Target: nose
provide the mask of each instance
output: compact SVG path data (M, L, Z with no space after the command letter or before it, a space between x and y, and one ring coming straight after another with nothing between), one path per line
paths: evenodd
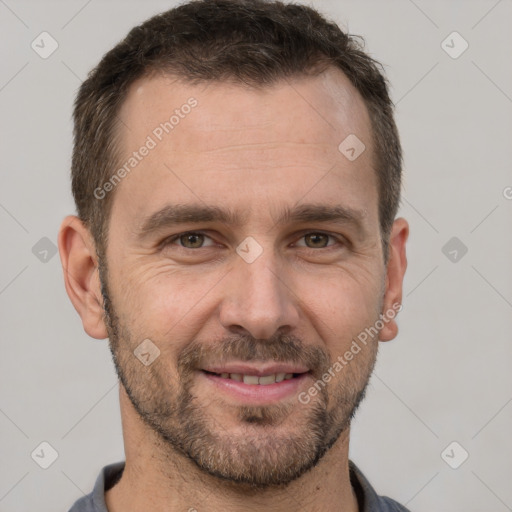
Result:
M226 330L248 333L257 339L269 339L280 329L284 334L297 327L299 319L298 298L293 292L292 285L286 278L283 268L276 260L270 249L264 251L256 260L250 263L241 258L237 261L229 274L224 296L220 309L220 322Z

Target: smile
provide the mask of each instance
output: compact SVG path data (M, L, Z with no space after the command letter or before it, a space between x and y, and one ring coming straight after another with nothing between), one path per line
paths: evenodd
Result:
M229 379L251 385L269 385L292 379L302 374L300 373L275 373L262 376L238 373L221 373L205 372L224 379Z
M198 377L208 389L207 394L222 395L226 399L241 405L268 405L277 403L285 399L292 399L297 396L300 391L306 388L308 382L312 377L311 371L303 371L299 368L288 367L288 369L294 369L299 371L272 371L261 369L247 368L243 370L238 365L236 369L232 368L228 371L215 371L211 369L198 371Z

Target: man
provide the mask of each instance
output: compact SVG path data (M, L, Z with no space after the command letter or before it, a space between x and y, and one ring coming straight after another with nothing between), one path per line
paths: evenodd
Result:
M80 88L75 105L75 142L72 165L72 187L79 215L65 218L58 239L67 291L90 337L108 338L120 383L120 398L126 461L104 467L91 494L77 501L70 511L121 512L146 511L406 511L392 499L380 497L348 456L350 423L363 396L377 356L378 342L392 340L398 332L395 317L401 305L408 223L396 217L400 194L401 152L386 83L375 62L348 36L309 7L258 0L198 0L170 10L138 26L101 61Z

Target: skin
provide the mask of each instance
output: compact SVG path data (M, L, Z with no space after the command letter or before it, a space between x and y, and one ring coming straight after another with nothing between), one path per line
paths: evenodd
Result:
M396 218L389 239L389 260L385 266L379 226L377 177L373 168L373 150L368 113L360 95L341 72L331 69L316 77L296 78L257 90L228 83L185 84L168 76L145 78L133 83L119 116L129 128L121 130L122 150L128 157L143 144L149 134L192 96L199 104L124 178L115 191L105 262L98 261L91 234L75 215L63 220L58 240L67 291L90 337L109 338L120 379L120 400L127 467L119 483L105 494L109 511L163 510L256 511L357 511L357 501L349 480L348 461L350 418L362 398L377 355L378 341L392 341L399 329L392 318L332 380L305 405L297 400L298 391L307 391L350 347L353 339L401 300L406 261L405 248L409 230L406 220ZM205 362L250 360L248 346L261 362L295 359L312 369L295 394L274 403L251 406L217 391L200 371ZM205 222L166 226L142 240L138 234L145 218L169 203L214 205L241 213L241 223ZM360 224L319 221L275 223L282 209L307 203L340 206L360 212ZM367 148L355 161L349 161L337 148L349 134L356 134ZM132 352L146 338L161 350L157 359L149 366L142 365ZM250 264L237 254L236 248L249 235L257 241L263 252ZM169 241L174 235L200 230L206 238L179 238Z

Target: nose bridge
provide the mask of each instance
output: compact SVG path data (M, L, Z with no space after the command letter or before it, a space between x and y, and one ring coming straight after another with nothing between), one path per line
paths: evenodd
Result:
M282 302L282 296L284 293L283 287L284 285L278 273L275 256L260 256L259 261L257 260L250 264L244 263L240 264L240 271L241 275L240 284L247 289L241 293L245 295L245 300L250 299L253 307L261 307L267 304L275 307Z
M264 246L253 239L245 239L237 248L238 257L231 272L229 291L225 297L221 310L221 321L226 328L237 326L241 327L247 331L254 337L260 339L270 338L278 329L294 327L299 319L292 293L283 281L284 276L280 275L281 263L271 245Z

